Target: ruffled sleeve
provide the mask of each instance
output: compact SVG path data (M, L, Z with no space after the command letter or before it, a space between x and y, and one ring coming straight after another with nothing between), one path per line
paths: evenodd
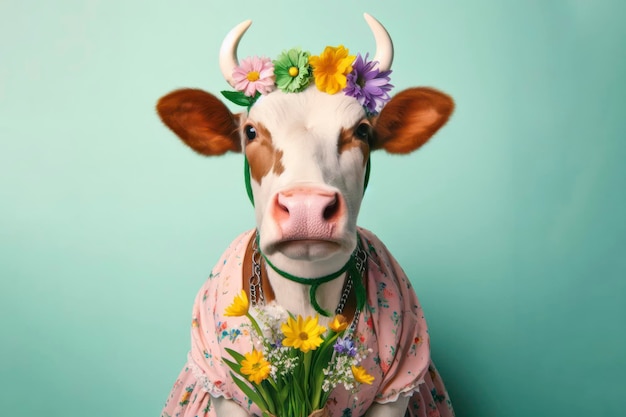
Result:
M212 410L211 397L198 383L189 366L185 366L178 377L168 397L160 417L180 417L184 416L205 417L214 417Z

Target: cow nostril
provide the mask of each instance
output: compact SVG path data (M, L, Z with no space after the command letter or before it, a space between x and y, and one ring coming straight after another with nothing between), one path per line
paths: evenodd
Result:
M289 209L283 204L279 202L277 202L277 206L279 210L287 214L289 214Z
M332 202L328 205L326 207L324 210L323 215L324 220L329 220L333 218L338 213L339 209L339 202L337 197L335 196Z

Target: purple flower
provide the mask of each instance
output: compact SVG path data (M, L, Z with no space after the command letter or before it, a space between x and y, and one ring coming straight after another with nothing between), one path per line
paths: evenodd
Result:
M348 337L344 338L341 338L337 340L334 346L335 351L340 354L346 354L351 357L354 357L356 354L356 348L353 341Z
M378 113L386 102L390 100L390 95L387 93L394 87L389 83L391 70L381 72L377 67L378 61L368 61L368 53L364 59L359 53L353 64L353 71L347 75L347 85L344 90L345 94L356 98L365 109L368 114L374 114Z

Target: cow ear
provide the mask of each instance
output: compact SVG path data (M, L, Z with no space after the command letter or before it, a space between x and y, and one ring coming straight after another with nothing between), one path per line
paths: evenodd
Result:
M228 151L241 152L241 143L238 131L238 116L231 113L228 109L218 98L204 91L196 89L181 89L168 94L159 100L156 107L159 115L163 122L190 147L200 154L210 156L223 154Z
M395 95L373 122L376 134L372 144L372 149L383 149L390 153L401 154L409 153L417 149L425 143L446 123L454 108L454 101L447 95L432 88L420 87L405 90Z

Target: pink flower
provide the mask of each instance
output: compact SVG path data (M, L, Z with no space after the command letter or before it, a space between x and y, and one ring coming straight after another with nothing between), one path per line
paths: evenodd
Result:
M245 96L254 97L257 93L266 94L274 90L274 66L269 58L253 56L243 59L238 67L233 70L233 78L235 82L235 89L243 92Z

